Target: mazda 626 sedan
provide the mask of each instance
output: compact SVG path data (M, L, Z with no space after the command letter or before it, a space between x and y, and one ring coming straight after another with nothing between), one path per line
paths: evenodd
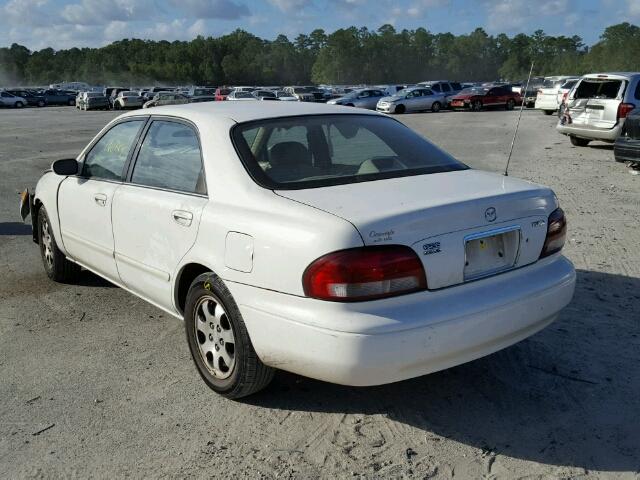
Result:
M107 125L75 159L57 160L38 182L34 195L23 194L22 213L31 217L47 275L54 281L71 281L82 267L92 271L184 321L189 348L201 377L214 391L231 398L243 397L266 387L276 368L339 384L360 386L390 383L440 370L487 355L524 339L551 323L572 298L575 280L573 265L560 254L566 235L566 219L552 190L542 186L469 168L399 122L382 114L345 107L295 102L220 102L163 107L124 114Z

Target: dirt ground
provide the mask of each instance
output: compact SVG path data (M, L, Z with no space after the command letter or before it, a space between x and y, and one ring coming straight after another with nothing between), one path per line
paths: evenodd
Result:
M274 478L450 478L497 479L640 478L640 178L614 162L612 148L602 143L579 149L554 131L555 119L530 110L525 112L509 174L552 186L569 218L569 239L564 251L579 271L575 298L554 324L526 341L483 359L425 377L376 388L346 388L279 372L267 391L243 401L229 401L215 395L201 381L190 358L181 322L87 272L78 286L48 282L28 226L18 223L17 191L33 184L53 159L73 157L114 114L63 108L0 110L0 412L0 478L50 477L84 478L149 477ZM473 167L497 171L503 170L517 112L409 114L400 119Z

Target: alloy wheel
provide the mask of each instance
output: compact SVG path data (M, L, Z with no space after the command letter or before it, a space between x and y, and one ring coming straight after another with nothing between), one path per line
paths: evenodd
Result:
M44 219L41 226L42 231L41 236L42 243L43 247L43 254L46 264L50 270L53 266L53 244L48 219Z
M219 379L226 379L232 374L235 364L235 337L232 325L219 299L212 295L206 295L199 300L194 311L195 333L195 338L202 360L212 375Z

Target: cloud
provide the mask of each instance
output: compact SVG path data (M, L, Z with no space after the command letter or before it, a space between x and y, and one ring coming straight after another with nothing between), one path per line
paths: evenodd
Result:
M68 4L62 10L61 16L66 22L76 25L100 25L110 21L134 21L142 19L147 19L157 11L157 7L152 0L81 0L81 3Z
M244 4L240 3L236 3L232 0L170 0L170 3L182 13L194 18L210 18L232 20L250 16L249 8Z
M633 17L640 17L640 2L637 0L627 0L628 12L629 15Z
M311 5L311 0L268 0L270 4L276 7L280 10L285 13L295 13L295 11L300 9L305 8Z
M541 23L541 17L556 16L561 16L565 14L569 11L569 0L539 0L535 3L528 0L484 0L487 11L487 28L489 31L514 32L529 26Z

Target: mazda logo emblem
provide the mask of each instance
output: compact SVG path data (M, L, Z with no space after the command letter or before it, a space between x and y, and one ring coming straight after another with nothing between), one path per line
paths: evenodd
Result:
M494 207L490 207L485 210L485 215L484 213L485 218L488 222L492 222L496 220L497 216L497 213L495 208Z

